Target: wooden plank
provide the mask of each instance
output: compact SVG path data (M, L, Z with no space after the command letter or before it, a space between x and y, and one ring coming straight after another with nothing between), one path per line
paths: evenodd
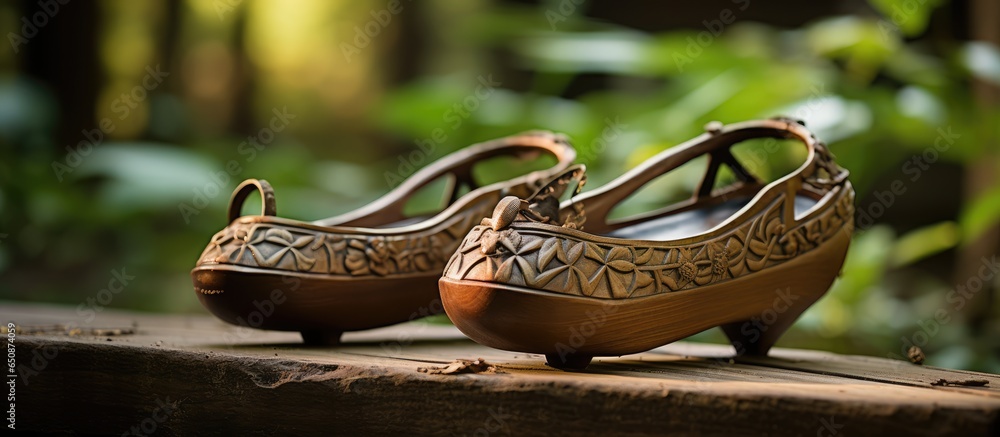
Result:
M226 325L208 316L153 315L105 310L89 323L69 308L7 303L0 310L0 316L36 333L16 337L18 363L36 367L17 386L17 425L19 430L121 435L135 427L140 434L273 433L356 435L411 434L447 435L616 433L625 435L700 434L738 434L879 435L898 432L910 435L995 435L1000 427L1000 380L997 375L931 368L880 358L845 356L813 351L775 349L773 357L730 360L731 347L680 342L642 354L597 359L587 372L569 373L546 367L541 356L494 350L469 342L454 327L416 323L346 335L341 347L302 347L297 334L257 331ZM496 366L496 373L441 375L421 373L418 368L445 365L458 358L482 358ZM934 387L929 383L940 379L986 379L989 385L977 388Z
M847 356L815 351L789 350L778 349L768 357L739 357L738 362L767 366L773 368L835 376L843 376L857 379L925 388L929 386L939 389L995 398L1000 398L1000 376L969 371L937 368L932 366L922 366L903 361L861 356ZM943 379L949 381L988 381L984 387L967 387L951 385L939 386L934 385Z

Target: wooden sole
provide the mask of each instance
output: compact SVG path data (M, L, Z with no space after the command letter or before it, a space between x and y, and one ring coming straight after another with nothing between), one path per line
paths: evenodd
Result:
M290 273L278 274L274 271L232 266L202 266L192 270L192 279L200 302L216 316L229 323L259 329L301 332L305 344L336 345L343 332L382 327L443 312L438 292L437 275L366 279L344 278L323 275Z
M593 356L616 356L640 352L664 345L717 326L722 326L739 354L765 354L799 315L826 292L839 273L850 241L850 233L845 229L819 247L776 266L736 279L693 289L638 298L616 300L581 297L478 281L443 278L439 281L441 297L447 314L461 331L477 342L497 349L545 354L549 365L560 368L580 369L586 366Z

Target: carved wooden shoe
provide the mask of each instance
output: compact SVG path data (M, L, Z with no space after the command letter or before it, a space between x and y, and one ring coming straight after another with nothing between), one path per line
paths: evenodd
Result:
M277 217L273 190L266 181L249 179L235 190L229 208L229 225L213 237L191 273L194 287L202 304L222 320L247 327L301 332L306 343L335 344L343 332L393 324L441 312L437 283L449 255L454 252L464 235L505 196L531 196L544 181L565 170L576 157L573 148L560 136L539 131L474 145L450 155L414 174L397 188L368 206L343 215L315 222L304 222ZM542 154L555 156L557 163L550 169L478 188L472 175L473 166L487 159L507 155L531 159ZM413 194L438 178L449 178L450 205L432 217L407 217L402 210ZM263 197L263 210L260 216L241 216L242 203L257 190ZM472 191L459 196L462 184Z
M765 354L796 318L826 292L842 267L853 226L854 192L845 170L836 165L826 147L798 123L783 118L712 127L708 133L660 154L605 186L564 203L560 213L540 214L532 203L511 197L503 199L492 216L470 232L448 264L440 284L444 309L458 328L477 342L500 349L545 354L550 365L562 368L584 369L593 356L616 356L648 350L721 325L739 354ZM612 208L644 184L694 158L708 154L709 166L699 188L691 200L633 219L615 222L606 219ZM730 152L732 144L758 137L801 139L808 151L806 162L791 174L765 185L743 167ZM739 180L728 188L712 189L721 164L729 166ZM586 231L580 229L584 205Z

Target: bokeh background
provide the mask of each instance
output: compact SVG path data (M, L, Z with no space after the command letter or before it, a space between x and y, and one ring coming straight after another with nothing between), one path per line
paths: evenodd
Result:
M538 128L568 133L591 172L589 187L597 187L648 157L697 135L708 121L732 122L783 114L802 119L830 145L858 189L859 228L840 280L827 297L811 308L778 345L901 358L912 343L922 347L932 365L1000 372L1000 304L995 257L1000 247L1000 194L997 109L1000 98L1000 3L990 0L843 0L824 2L737 0L690 2L550 0L544 1L478 0L378 1L318 0L90 1L24 0L0 4L0 96L0 299L64 304L86 310L116 272L135 277L106 307L147 311L201 313L187 273L212 234L223 227L229 193L245 177L267 178L275 187L281 216L313 220L348 211L378 197L394 185L385 175L394 172L439 129L445 134L425 162L478 141ZM674 177L636 195L625 209L645 210L691 189L692 177ZM758 171L776 178L799 154L794 148L771 151L759 145L747 151ZM723 341L715 329L697 336L700 341Z

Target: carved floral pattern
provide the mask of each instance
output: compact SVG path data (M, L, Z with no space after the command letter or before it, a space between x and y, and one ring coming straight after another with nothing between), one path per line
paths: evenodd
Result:
M646 296L703 286L728 280L761 270L807 252L830 239L838 232L850 232L853 221L853 191L849 191L809 221L788 231L782 221L783 201L779 198L753 220L728 232L703 242L682 246L629 246L592 242L565 235L554 236L536 228L520 228L516 226L500 230L487 226L476 226L466 238L445 269L445 276L457 279L471 278L527 287L565 294L612 299Z
M221 264L274 269L287 271L348 276L386 276L416 273L440 273L448 258L456 249L464 235L492 208L486 202L452 218L440 227L418 234L391 235L381 236L340 234L273 223L252 223L234 222L214 236L199 259L198 265Z

